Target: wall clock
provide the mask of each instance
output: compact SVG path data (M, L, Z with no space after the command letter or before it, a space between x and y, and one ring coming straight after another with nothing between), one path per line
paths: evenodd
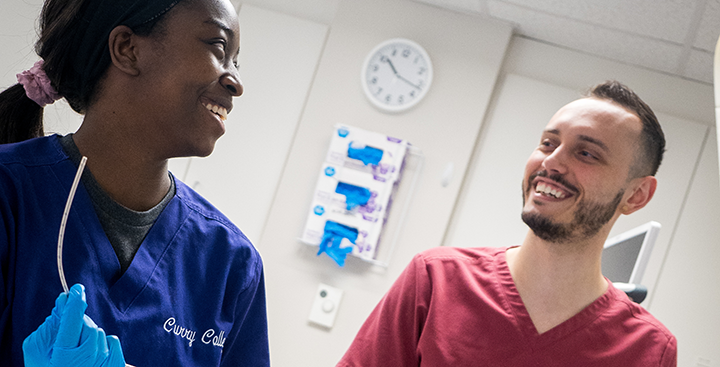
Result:
M418 44L410 40L401 38L393 38L385 41L377 45L367 56L364 62L361 74L361 80L366 96L376 107L385 112L399 112L404 111L412 107L425 97L432 82L433 72L431 61L426 51Z

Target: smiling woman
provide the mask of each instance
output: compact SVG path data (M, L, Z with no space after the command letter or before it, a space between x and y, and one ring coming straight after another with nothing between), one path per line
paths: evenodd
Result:
M237 15L229 0L47 0L43 7L36 50L41 59L32 69L18 74L18 83L0 94L0 137L5 144L0 146L0 326L0 358L7 366L123 366L126 362L146 366L269 366L263 266L259 254L239 229L219 211L167 171L169 157L210 155L225 130L225 122L234 98L244 93L237 69L240 37ZM43 106L64 97L73 109L85 116L76 134L43 136L42 120ZM54 257L57 231L77 166L84 156L88 160L64 229L64 274L73 287L63 294Z
M177 156L208 155L212 152L215 142L225 131L223 112L232 110L232 98L241 94L243 90L237 73L236 64L239 48L239 27L236 14L231 5L220 1L193 1L179 3L177 11L164 22L164 31L149 37L132 37L131 29L117 28L110 35L111 56L117 67L109 69L106 82L107 86L101 95L121 95L120 99L116 98L106 98L100 112L120 110L130 116L122 120L137 123L127 128L145 131L144 136L153 137L163 136L162 142L152 144L153 153L165 158ZM101 115L97 119L104 120L111 116ZM79 145L82 129L77 134ZM129 105L143 108L129 109ZM89 113L86 118L96 118ZM121 93L131 89L133 93ZM151 125L144 121L155 121Z

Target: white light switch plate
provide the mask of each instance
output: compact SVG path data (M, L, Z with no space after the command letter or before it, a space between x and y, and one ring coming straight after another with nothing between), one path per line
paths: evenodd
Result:
M321 283L318 287L312 307L309 318L311 322L330 328L333 326L343 292L341 289L335 288Z

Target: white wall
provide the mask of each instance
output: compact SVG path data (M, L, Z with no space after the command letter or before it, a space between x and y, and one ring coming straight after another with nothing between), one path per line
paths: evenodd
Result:
M680 343L679 366L720 366L720 293L718 289L720 274L718 267L720 260L720 229L717 209L720 205L720 185L718 171L717 141L713 130L705 142L687 198L675 231L672 245L668 252L652 303L651 311L676 335Z
M329 25L333 22L341 0L250 0L231 0L238 9L240 3L258 6L268 10L274 11L321 24Z

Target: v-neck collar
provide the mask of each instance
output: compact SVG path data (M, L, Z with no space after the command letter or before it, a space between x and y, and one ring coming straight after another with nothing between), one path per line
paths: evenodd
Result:
M72 210L76 211L77 217L85 219L80 223L83 231L81 235L87 239L83 242L89 247L88 251L96 256L97 261L89 264L96 264L93 273L102 280L101 284L105 284L108 297L121 313L125 312L150 280L158 265L169 248L174 242L174 238L190 212L178 197L174 197L160 215L140 246L128 269L118 278L120 270L120 265L113 248L104 232L94 210L87 193L84 189L78 189Z
M88 254L95 254L96 261L88 261L84 264L89 267L92 274L101 281L95 284L104 284L106 288L103 291L121 313L125 313L150 280L163 256L174 242L174 238L189 215L189 211L177 194L177 190L182 190L182 185L178 185L176 179L172 177L176 184L176 192L162 212L158 216L154 224L140 245L128 269L118 277L120 270L120 263L113 247L105 233L97 215L90 196L83 184L78 187L71 209L71 220L79 224L81 243L87 247ZM70 177L78 169L68 156L62 167L63 172ZM55 143L61 152L60 142L56 138Z
M537 347L543 347L563 338L595 321L602 313L610 307L614 298L614 294L612 285L610 285L603 295L598 298L585 308L567 320L540 335L537 330L516 287L509 268L506 257L506 251L501 251L495 259L495 265L497 272L497 279L499 284L506 299L509 311L515 318L517 326L530 345Z
M125 312L150 280L163 257L174 242L177 233L189 214L187 209L176 195L159 216L140 246L128 269L109 289L109 296L121 312Z
M98 183L88 168L82 173L82 182L90 198L104 232L112 245L121 265L121 271L124 272L130 264L139 247L160 214L175 194L176 188L174 177L168 173L170 177L170 188L161 201L152 208L146 211L137 211L127 208L113 200L110 196ZM73 133L56 138L64 152L77 167L83 157L73 139Z

